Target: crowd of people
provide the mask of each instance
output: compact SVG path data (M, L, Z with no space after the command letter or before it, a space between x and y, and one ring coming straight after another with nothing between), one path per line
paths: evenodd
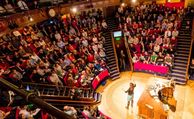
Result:
M92 80L102 71L108 68L106 64L107 59L103 45L105 43L105 39L101 32L107 29L107 25L105 20L104 20L102 11L99 9L94 9L87 11L81 12L80 14L74 15L68 15L64 18L60 19L56 18L39 23L31 26L27 26L21 29L14 30L12 33L9 33L4 36L0 38L0 76L9 81L17 85L22 88L22 83L25 82L44 83L48 83L56 85L56 89L59 90L59 86L84 87L91 87ZM33 118L39 112L43 112L39 109L31 110L25 105L21 107L12 108L12 110L16 108L23 110L18 112L19 116L29 118ZM71 115L76 116L77 111L73 107L65 106L64 108L64 112ZM3 116L11 114L6 114L6 110Z
M67 17L62 20L57 19L50 21L46 21L49 23L46 25L39 24L31 26L27 26L20 30L16 30L9 34L1 38L1 52L0 50L1 64L6 65L7 69L1 68L0 74L9 80L13 81L16 84L20 85L22 81L27 82L34 82L38 83L43 82L48 82L53 84L57 86L60 85L83 87L90 87L92 81L94 77L100 73L103 69L107 68L106 62L107 58L103 46L105 39L102 35L102 30L105 30L107 27L106 23L103 19L103 15L101 9L84 12L80 15L72 16Z
M83 0L46 0L48 1L40 0L1 0L0 5L0 15L4 15L11 14L18 12L30 10L39 8L50 5L55 5L63 3L74 2L85 1Z
M181 25L182 17L184 14L184 9L182 8L169 8L162 5L152 4L148 5L140 5L133 8L126 7L120 6L116 14L117 22L119 24L119 28L122 29L124 33L124 37L127 39L130 50L132 55L132 59L133 63L140 62L148 64L158 65L172 67L173 65L173 61L174 55L176 51L177 40L179 33L179 32ZM187 24L189 27L190 25L189 20Z

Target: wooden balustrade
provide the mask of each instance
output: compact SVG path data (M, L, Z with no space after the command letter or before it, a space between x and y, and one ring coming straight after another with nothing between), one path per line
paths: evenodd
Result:
M128 59L130 63L130 68L133 73L134 68L133 67L133 65L132 56L130 50L127 39L126 38L125 36L124 39L124 43L127 51Z
M113 32L112 30L111 34L112 44L114 51L114 55L116 59L117 70L120 71L119 68L118 59L116 50L115 43L113 35L112 31Z
M192 37L190 38L192 38L190 46L189 54L189 58L188 59L186 73L186 77L185 77L188 82L189 76L189 69L191 58L192 50L194 39L194 20L193 18L192 25L192 30L191 34L192 32Z

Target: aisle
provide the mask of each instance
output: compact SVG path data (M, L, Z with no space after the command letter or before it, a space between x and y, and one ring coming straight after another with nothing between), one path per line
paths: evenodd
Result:
M167 81L161 77L154 77L154 76L150 74L140 73L133 73L132 79L134 79L137 86L135 89L134 101L134 105L133 109L126 110L125 106L127 105L127 94L123 91L127 90L130 80L130 72L124 72L122 73L121 74L121 78L118 79L112 82L103 90L102 95L102 101L100 105L99 104L99 109L104 113L109 116L113 119L137 119L137 114L138 110L137 106L137 102L141 94L148 85L153 84L154 80L158 80ZM177 109L175 113L170 112L169 119L194 119L194 106L190 105L194 105L194 101L191 99L194 99L194 92L193 94L194 89L192 89L189 85L185 86L176 85L176 89L175 94L175 98L177 101ZM100 90L102 90L102 87L100 87ZM187 97L186 99L184 98ZM186 106L183 105L185 104Z

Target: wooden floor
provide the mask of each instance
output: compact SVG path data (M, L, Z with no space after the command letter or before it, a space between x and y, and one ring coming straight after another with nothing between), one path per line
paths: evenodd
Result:
M162 77L154 77L154 75L143 73L133 73L132 77L131 76L131 72L124 72L122 73L121 74L121 78L118 79L114 81L107 81L106 85L102 87L103 86L99 87L97 91L101 92L102 94L102 101L100 105L99 104L99 109L105 114L109 116L113 119L136 119L138 118L137 113L138 111L137 106L137 102L142 92L145 90L148 85L153 84L155 80L167 81ZM175 90L175 98L177 101L177 108L176 112L169 112L169 119L194 119L194 82L189 81L187 85L185 86L180 85L176 85ZM134 101L134 105L133 109L131 109L127 110L125 107L127 103L127 94L123 91L127 90L130 80L131 77L137 85L135 89Z

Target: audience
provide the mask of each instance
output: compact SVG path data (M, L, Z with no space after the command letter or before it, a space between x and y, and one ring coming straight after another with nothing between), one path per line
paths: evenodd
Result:
M83 12L79 15L75 16L72 15L61 20L54 19L51 24L48 20L49 25L39 25L27 26L20 30L14 30L13 34L11 34L4 36L6 39L10 39L11 42L4 41L1 48L1 52L2 56L1 63L7 66L7 68L12 70L7 78L2 72L2 76L12 81L13 77L18 85L24 82L29 81L37 83L50 83L56 85L57 90L61 86L68 85L80 87L91 87L92 80L102 71L107 68L106 62L107 58L103 46L105 39L102 35L102 30L107 29L107 25L104 19L100 10L93 10L88 12ZM89 22L80 22L85 20ZM48 36L45 34L50 34Z
M125 35L124 36L128 41L130 50L132 54L132 59L133 63L139 62L156 65L167 66L170 68L173 66L173 60L174 54L176 50L177 38L179 34L179 30L181 25L181 18L183 14L179 14L184 10L180 8L176 10L168 8L167 7L155 4L150 4L152 5L141 5L130 9L127 7L120 6L116 14L117 21L119 25L119 28L122 29ZM186 28L187 29L189 29L190 24L188 21Z

